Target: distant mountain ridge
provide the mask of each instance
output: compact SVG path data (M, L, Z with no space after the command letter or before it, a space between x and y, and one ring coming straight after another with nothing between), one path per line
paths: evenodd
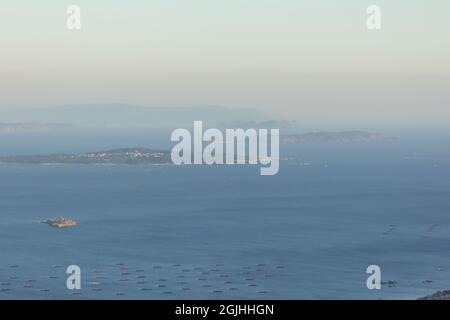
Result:
M26 110L0 111L0 118L4 122L64 123L80 126L109 127L150 127L154 128L192 126L193 120L202 120L207 126L217 126L221 123L225 122L242 121L261 121L267 119L266 115L256 109L248 108L231 108L216 106L178 107L149 107L127 104L122 104L113 103L109 104L91 104L69 105L54 107L26 109Z
M56 123L49 123L27 122L22 123L0 123L0 133L26 133L45 132L58 131L68 129L74 127L66 124Z
M250 128L261 129L271 129L290 130L288 131L296 130L300 130L300 124L295 120L277 120L269 119L271 120L257 121L236 121L225 123L221 123L220 127L233 128L241 128L246 129Z

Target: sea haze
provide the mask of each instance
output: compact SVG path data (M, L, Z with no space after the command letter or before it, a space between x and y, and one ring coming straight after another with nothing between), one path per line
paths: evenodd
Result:
M433 138L434 144L409 137L405 140L356 144L283 145L280 174L270 177L260 176L258 166L129 166L64 165L59 166L0 164L0 285L0 299L57 298L121 298L145 299L184 298L273 298L368 299L387 298L410 299L448 288L450 281L450 257L447 253L450 236L450 154L446 139ZM67 146L67 152L94 151L144 142L130 138L98 137ZM383 281L396 280L395 286L384 285L382 290L367 290L365 269L372 264L381 266ZM82 290L76 293L67 290L65 268L73 263L82 268ZM44 219L65 216L80 222L78 227L61 230L39 223ZM20 149L21 153L49 152L56 144L43 139L41 149ZM2 140L2 154L17 151ZM164 146L163 136L154 136L161 144L153 146L148 143L141 146L159 148Z

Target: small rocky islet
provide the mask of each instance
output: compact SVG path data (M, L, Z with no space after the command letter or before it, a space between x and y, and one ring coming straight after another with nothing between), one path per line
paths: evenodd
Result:
M441 291L438 291L430 295L423 297L417 299L419 300L450 300L450 290L445 290Z
M66 228L78 226L78 224L75 220L62 217L55 219L48 219L42 222L43 223L50 225L51 227L58 228Z

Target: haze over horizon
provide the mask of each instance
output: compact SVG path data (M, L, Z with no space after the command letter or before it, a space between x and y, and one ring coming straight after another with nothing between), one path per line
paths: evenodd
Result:
M339 3L329 0L311 2L288 0L284 1L262 0L236 1L201 0L194 3L158 0L150 2L138 0L128 3L117 1L63 1L57 4L47 0L33 3L23 0L18 0L1 6L0 33L2 38L0 68L0 111L92 103L118 102L153 107L183 107L214 105L236 108L253 108L285 118L321 123L400 123L413 125L419 123L448 123L450 119L450 44L448 40L450 25L450 1L435 0L432 6L425 0L376 1L382 11L382 30L369 32L366 27L366 9L373 2L352 0ZM67 5L75 4L81 7L82 30L72 31L66 29Z

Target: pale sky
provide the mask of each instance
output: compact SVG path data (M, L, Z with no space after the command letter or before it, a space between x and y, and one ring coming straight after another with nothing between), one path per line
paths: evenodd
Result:
M293 118L322 121L393 121L407 118L435 121L450 120L450 1L446 0L346 0L342 1L330 0L302 1L298 0L134 0L9 1L0 0L0 108L5 109L82 103L117 102L154 106L180 106L217 105L233 107L253 107L280 113ZM382 12L382 30L369 32L366 27L366 8L372 4L380 5ZM70 31L66 29L66 9L71 3L81 8L82 30Z

